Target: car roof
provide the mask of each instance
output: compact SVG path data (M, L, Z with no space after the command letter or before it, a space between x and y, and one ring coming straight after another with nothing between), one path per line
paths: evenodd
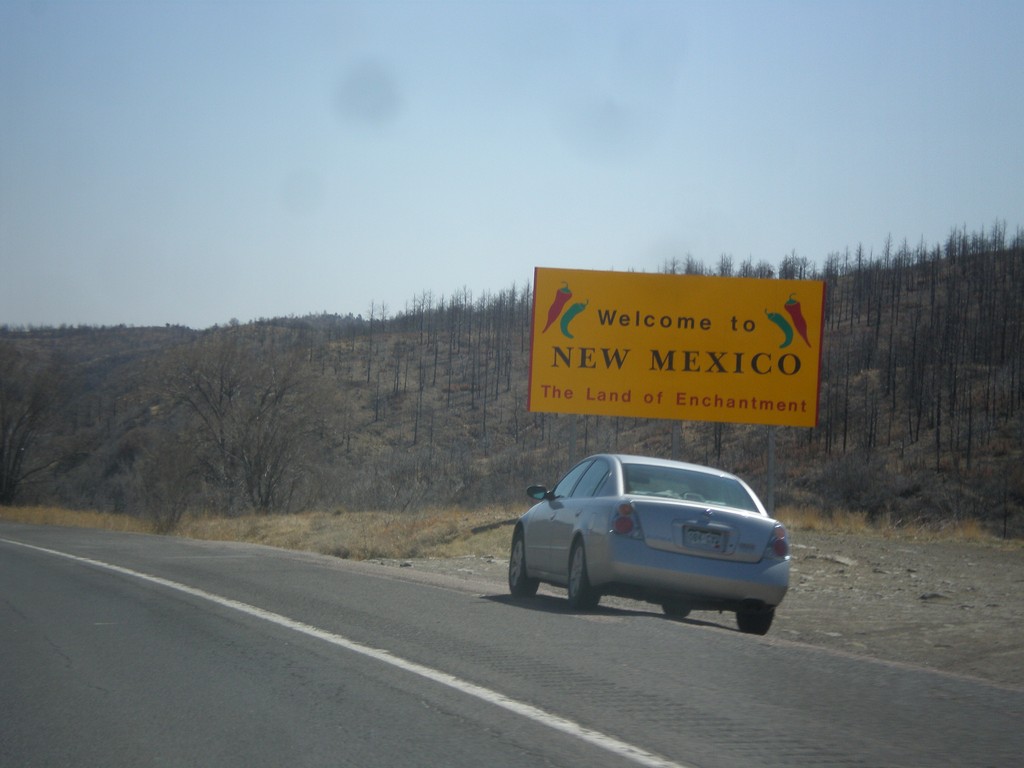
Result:
M651 466L657 466L682 469L720 476L735 477L732 473L713 467L663 458L637 455L608 453L609 454L597 454L588 458L595 458L602 456L610 458L621 464L641 464Z

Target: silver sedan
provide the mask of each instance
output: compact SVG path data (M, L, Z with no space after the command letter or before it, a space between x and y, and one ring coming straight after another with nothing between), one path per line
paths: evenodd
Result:
M654 458L599 453L578 463L550 490L537 484L526 491L537 503L517 521L513 534L508 579L512 596L523 597L535 594L541 581L567 587L570 606L581 610L595 607L603 594L618 595L660 604L667 615L681 619L692 610L734 611L740 631L765 635L788 588L790 562L788 534L782 524L770 517L752 489L737 476L708 467Z

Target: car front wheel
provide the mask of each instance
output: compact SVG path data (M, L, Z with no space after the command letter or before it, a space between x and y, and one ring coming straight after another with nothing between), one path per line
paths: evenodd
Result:
M529 597L536 594L540 580L528 578L524 536L521 530L517 529L514 533L510 555L508 578L510 593L515 597Z
M585 549L581 540L577 540L573 545L570 554L568 580L568 602L572 608L584 610L596 607L601 597L600 593L591 586L587 572Z

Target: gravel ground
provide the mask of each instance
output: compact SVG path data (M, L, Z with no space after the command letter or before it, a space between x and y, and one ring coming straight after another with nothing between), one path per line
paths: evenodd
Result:
M1014 687L1024 687L1024 548L944 541L928 542L896 538L799 532L793 534L793 562L790 591L778 611L768 638L796 642L896 662L912 664L980 678ZM410 579L429 574L463 582L469 587L489 592L506 592L506 553L483 557L375 562L385 566L403 568ZM733 615L694 611L689 618L713 631L736 631ZM629 607L660 612L657 607L630 603ZM619 599L607 599L602 605L622 604Z

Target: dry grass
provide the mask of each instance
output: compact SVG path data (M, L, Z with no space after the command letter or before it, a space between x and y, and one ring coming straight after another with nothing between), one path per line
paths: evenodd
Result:
M201 515L184 518L172 534L197 539L247 542L359 560L420 558L505 557L512 529L506 524L519 515L520 509L495 507L471 510L441 509L407 513L364 511L313 512L293 515L227 517ZM841 510L825 513L811 506L780 507L776 515L790 530L910 538L918 540L964 540L980 543L994 543L998 541L976 521L968 520L938 528L912 525L886 519L871 522L866 514ZM42 507L0 507L0 519L33 524L96 528L143 533L158 532L152 523L123 515Z
M509 527L498 524L516 517L516 512L500 508L473 510L429 510L411 513L360 511L316 512L283 516L251 516L232 518L206 517L185 519L177 528L176 535L202 539L242 541L362 560L377 558L396 559L407 558L480 556L505 554L510 534Z
M805 505L782 507L776 510L776 518L791 530L796 530L859 534L865 533L871 527L866 514L852 511L842 510L826 514L817 508Z
M889 538L904 538L918 540L953 540L980 543L993 543L999 540L976 519L966 519L928 525L910 521L898 520L885 516L872 521L866 513L847 510L835 510L826 513L815 507L802 505L779 508L775 516L791 530L860 535L877 535Z
M156 532L153 524L137 518L93 511L72 510L50 507L0 507L0 519L8 521L41 525L94 528L117 531L145 533Z
M246 542L362 560L376 558L464 557L474 555L503 555L508 547L510 528L500 523L514 519L520 511L494 507L474 510L429 510L412 513L357 511L314 512L292 515L224 517L201 515L184 518L171 534L189 538ZM124 515L39 507L0 507L0 519L31 524L94 528L145 533L159 532L154 524Z

